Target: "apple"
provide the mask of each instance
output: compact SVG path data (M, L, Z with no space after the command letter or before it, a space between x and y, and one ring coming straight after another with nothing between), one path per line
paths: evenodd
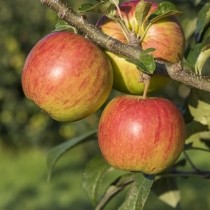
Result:
M31 100L54 119L58 121L75 121L86 117L99 109L109 95L112 88L113 80L113 76L112 67L106 54L100 50L97 46L87 39L80 35L65 31L54 32L44 37L32 48L25 62L22 73L22 88L27 98Z
M170 16L163 18L152 24L147 28L141 25L139 25L135 17L135 9L137 5L142 0L132 0L127 2L120 4L120 9L123 20L126 26L130 31L135 33L136 36L139 40L139 46L144 50L150 48L155 48L156 50L152 53L155 58L171 63L175 63L182 59L184 51L185 40L183 31L181 26L178 22L175 16ZM107 52L112 63L114 74L114 88L118 90L126 93L137 94L142 94L144 87L143 83L139 82L141 79L141 75L139 71L135 65L127 61L122 57L111 52ZM126 38L120 24L106 17L102 17L97 24L100 29L106 34L126 44L130 43ZM160 89L166 85L169 80L168 77L161 75L154 75L151 80L150 88L149 91L154 91ZM158 9L158 4L152 1L146 0L144 1L152 4L147 16L154 12Z
M142 97L134 95L123 95L115 98L108 103L101 116L98 131L98 141L100 150L103 156L110 165L121 170L136 171L140 171L147 174L156 174L161 172L173 165L180 155L183 149L185 138L185 125L184 120L180 112L172 102L166 99L154 97L143 99Z

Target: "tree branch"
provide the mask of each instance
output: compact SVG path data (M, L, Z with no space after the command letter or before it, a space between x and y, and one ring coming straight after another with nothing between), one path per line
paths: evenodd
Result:
M201 172L195 171L180 171L174 170L174 171L163 174L160 174L162 178L163 177L185 177L183 178L194 177L208 179L210 179L210 171L199 171Z
M108 36L99 30L96 26L91 23L83 16L78 14L69 6L67 4L65 0L40 0L41 2L49 7L56 12L60 19L64 20L71 25L75 27L80 31L87 35L93 42L111 52L125 56L129 58L137 59L140 57L141 51L140 49L133 46L124 44ZM161 72L161 74L165 74L169 76L174 80L181 82L192 87L193 87L210 92L210 79L196 74L182 67L180 63L172 64L163 63L157 61L157 65L156 72Z
M178 63L174 64L164 64L166 65L161 64L157 64L157 71L159 72L163 71L162 72L169 75L172 79L180 82L192 87L202 90L210 92L210 79L207 77L202 76L195 73L185 68L180 64L182 63Z
M114 39L103 33L97 27L91 23L83 16L78 14L74 11L73 11L71 7L68 6L65 0L41 0L41 2L49 7L55 11L60 19L64 20L68 23L76 28L80 31L87 35L93 42L100 46L116 53L119 54L123 55L127 57L137 58L138 59L141 52L140 52L139 48L136 48L132 46L126 45L115 39Z

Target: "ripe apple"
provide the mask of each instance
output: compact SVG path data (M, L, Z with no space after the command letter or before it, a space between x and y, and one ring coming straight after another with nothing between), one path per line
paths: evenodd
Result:
M87 39L80 35L69 32L61 31L63 32L54 32L46 36L35 45L29 54L24 65L22 75L22 84L23 90L28 99L32 100L36 104L43 110L47 112L53 119L60 121L75 121L86 117L96 111L105 101L109 95L112 88L113 78L112 68L108 58L97 46Z
M152 53L155 58L171 63L175 63L182 59L183 56L185 40L182 28L178 22L175 16L166 17L155 22L146 29L141 25L139 25L135 17L135 9L137 5L141 0L133 0L120 4L120 9L122 17L127 28L136 35L139 39L139 43L140 47L144 50L150 48L155 48L156 50ZM111 60L114 72L114 88L120 91L133 94L139 94L143 92L144 87L143 83L139 82L141 77L139 71L135 65L127 61L122 57L111 52L107 52ZM128 45L128 40L127 40L119 23L116 22L105 17L103 17L97 24L102 31L106 34ZM169 81L168 77L162 75L160 76L154 75L151 80L151 83L149 91L153 91L162 88ZM156 11L158 7L158 4L150 0L145 0L145 2L150 2L152 5L149 11L147 16Z
M98 137L100 151L109 164L121 170L136 171L140 171L149 174L156 174L162 172L174 163L179 157L184 145L185 135L185 124L182 115L173 103L166 99L160 98L150 98L142 99L142 97L133 95L124 95L115 98L107 105L102 114L99 124Z

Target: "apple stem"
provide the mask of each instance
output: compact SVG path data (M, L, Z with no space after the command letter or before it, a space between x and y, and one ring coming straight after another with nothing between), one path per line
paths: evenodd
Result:
M146 99L148 90L150 85L151 76L147 74L143 73L141 73L141 78L140 82L143 82L144 84L143 99Z

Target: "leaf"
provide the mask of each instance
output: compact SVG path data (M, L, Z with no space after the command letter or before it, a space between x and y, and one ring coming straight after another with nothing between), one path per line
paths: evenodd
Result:
M145 49L143 52L142 50L142 56L144 54L148 54L155 51L157 49L153 48L149 48Z
M89 3L85 3L83 4L78 8L78 12L84 13L87 12L94 10L92 11L96 10L94 9L94 5Z
M95 5L88 3L82 4L78 10L79 13L94 12L100 13L103 14L107 14L114 13L115 7L115 6L111 1L101 0L103 1L99 1L97 4L93 4Z
M136 65L140 70L148 74L152 74L154 71L156 67L155 61L153 55L149 54L155 50L154 48L150 48L143 51L142 52L139 59L126 59L127 61L132 63Z
M156 67L155 61L153 56L151 54L147 53L141 53L140 58L140 60L146 67L147 72L151 74L153 73Z
M203 124L202 123L195 120L191 121L190 123L186 124L186 139L190 138L191 136L197 133L204 132L202 131L206 131L208 130L208 126Z
M182 167L186 166L186 159L181 159L177 161L173 166L173 168Z
M146 17L147 16L149 11L151 7L151 3L143 1L140 1L137 5L135 9L135 16L137 21L140 26L142 26L143 22L145 21Z
M97 132L97 130L93 130L89 132L77 137L71 139L66 142L63 143L53 148L48 154L47 158L48 174L48 180L50 180L52 172L57 162L61 157L62 155L80 143L86 140L92 139L96 134Z
M78 30L74 27L70 25L66 22L62 20L58 20L58 21L55 26L55 30L53 31L61 31L65 30L70 31L76 33L78 33Z
M104 208L107 203L118 193L122 191L126 186L130 185L133 181L133 177L131 173L123 171L121 171L121 176L117 178L114 182L109 185L101 199L96 208L96 210L98 210ZM127 175L124 175L125 174Z
M109 165L102 157L96 157L90 161L87 165L85 169L85 171L83 175L83 187L86 192L93 203L95 204L97 203L98 193L99 187L103 178L105 174L108 170L114 170L114 168Z
M204 145L208 147L210 149L210 131L206 132L203 132L200 137L201 142L205 144ZM208 151L210 152L210 150Z
M136 65L140 71L143 71L144 73L151 74L154 72L155 68L154 67L154 71L153 69L153 65L150 67L152 58L148 57L146 61L148 61L147 63L145 66L145 63L144 63L141 61L137 59L126 59L127 61L132 63ZM146 66L147 64L149 65L149 68L147 66ZM151 68L152 66L152 69L151 70L149 69L150 68ZM144 59L146 59L145 57Z
M176 183L176 179L171 177L163 177L165 178L161 178L155 181L152 189L161 201L162 201L168 205L174 208L176 208L180 202L181 198L179 189L178 188Z
M98 193L97 194L99 195L100 199L104 194L111 186L114 187L118 187L124 185L124 183L121 179L126 176L126 177L131 173L127 171L119 170L115 168L112 167L107 171L106 172L102 178L101 183L101 184L98 189Z
M158 9L155 12L151 14L149 18L150 22L150 25L162 19L163 18L170 16L172 16L182 14L182 12L178 11L175 5L170 2L164 1L166 2L162 2L158 5Z
M176 11L176 6L170 2L166 1L163 1L165 2L161 2L158 6L158 9L156 10L154 14L158 15L162 15L172 11Z
M143 174L139 173L135 173L137 174L134 174L134 181L130 186L130 188L127 194L126 200L125 201L119 209L120 210L142 210L144 207L146 201L150 192L152 185L154 181L154 177L152 176L147 176Z
M192 47L189 52L186 58L187 62L193 67L194 67L197 59L203 47L204 47L203 44L199 43L201 44L197 44Z
M203 50L205 50L205 47L210 45L210 36L208 37L201 43L195 44L194 47L193 45L189 51L188 55L186 56L186 60L188 63L189 64L193 67L195 67L195 66L197 59L202 51Z
M202 42L206 40L206 39L210 39L210 25L208 25L204 31L202 37Z
M195 38L196 42L200 42L202 37L202 35L206 28L210 23L210 3L206 3L203 8L199 11L198 15L198 19L195 31Z
M114 186L116 184L116 180L119 180L121 176L124 176L130 172L119 170L114 168L107 163L102 156L97 156L92 159L86 166L85 170L83 174L83 187L90 199L94 204L97 204L99 200L99 197L105 199L106 199L107 194L102 197L102 196L107 190L110 186Z
M107 0L117 6L118 4L119 6L119 0Z
M188 101L189 107L189 109L195 121L199 122L204 125L207 125L210 130L210 94L207 92L193 89L190 94Z
M207 61L209 58L210 60L210 44L208 45L203 48L202 49L197 59L195 66L195 71L197 74L204 75L204 73L202 71L203 67Z
M184 147L184 151L189 150L193 148L193 142L188 142L190 143L185 143Z

